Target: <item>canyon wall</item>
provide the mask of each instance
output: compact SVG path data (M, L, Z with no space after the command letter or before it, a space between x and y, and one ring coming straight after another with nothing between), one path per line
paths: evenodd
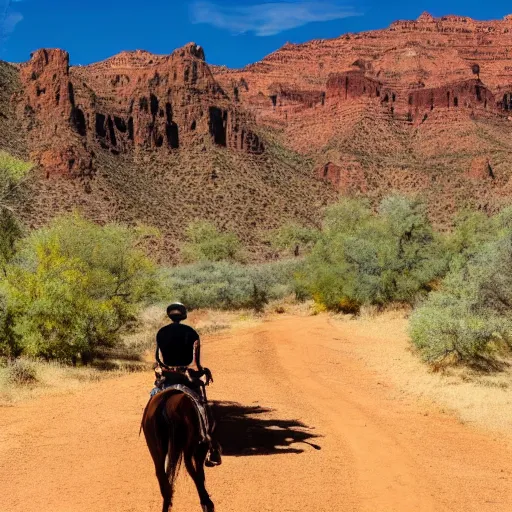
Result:
M252 120L250 115L236 108L213 77L204 59L204 51L193 43L166 57L155 56L143 51L126 52L100 63L82 67L70 67L68 54L61 50L38 50L20 69L21 89L14 97L19 115L27 132L32 159L42 165L49 174L67 174L86 176L94 172L95 146L115 154L130 153L136 155L142 151L170 151L192 146L208 140L219 146L257 154L263 151L263 143L250 127Z
M26 64L0 64L0 116L0 145L38 163L38 177L26 217L30 225L38 225L58 211L72 211L77 205L96 221L143 222L160 227L170 245L175 243L176 225L186 226L191 218L207 218L236 231L249 243L254 243L256 226L279 226L285 219L318 224L322 208L339 194L364 196L374 203L392 191L422 195L428 203L432 219L445 226L457 210L470 207L493 213L509 202L512 192L512 18L483 22L455 16L435 18L425 13L414 21L398 21L385 29L284 46L260 61L238 70L206 64L204 50L193 42L169 55L156 55L141 50L126 52L88 66L70 66L68 53L57 49L37 50Z

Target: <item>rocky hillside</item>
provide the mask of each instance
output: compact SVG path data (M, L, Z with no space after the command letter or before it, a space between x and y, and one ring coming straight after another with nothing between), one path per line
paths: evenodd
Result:
M419 191L429 199L432 215L437 222L447 224L457 208L472 207L493 211L509 201L511 169L512 52L512 15L500 21L482 22L459 16L434 18L425 12L417 21L396 21L388 29L357 34L347 34L335 39L313 41L298 45L289 44L257 63L240 70L214 68L214 76L239 104L252 113L258 125L269 128L285 146L315 159L317 177L328 179L341 193L359 193L377 198L390 190Z
M70 67L68 54L61 50L37 50L28 62L17 67L4 63L0 65L0 80L10 87L0 96L1 148L27 156L39 166L36 175L29 185L28 200L18 206L20 214L30 226L41 225L57 214L77 209L96 221L142 222L159 228L165 236L159 251L164 260L174 259L184 229L190 221L198 218L213 220L220 228L236 230L258 258L269 254L261 233L292 219L307 224L318 224L323 206L335 199L336 193L330 185L314 179L311 160L283 147L271 137L265 139L251 114L232 101L212 75L201 48L191 43L169 56L157 56L141 51L123 53L98 64L82 67Z
M363 195L376 199L393 190L423 194L429 201L432 217L447 226L454 211L467 206L491 212L509 202L512 191L512 117L512 18L484 23L455 15L436 19L425 13L416 21L398 21L387 29L284 47L257 63L236 71L207 65L202 48L191 44L165 57L141 51L125 52L98 64L70 68L68 54L60 50L38 50L27 63L16 66L0 64L0 145L28 155L39 165L38 178L32 184L31 199L21 210L29 223L41 223L56 213L78 208L96 220L142 221L160 227L166 235L163 254L171 258L184 226L191 218L210 218L221 226L236 229L261 257L267 252L259 234L292 218L307 224L318 223L322 206L335 199L337 193Z

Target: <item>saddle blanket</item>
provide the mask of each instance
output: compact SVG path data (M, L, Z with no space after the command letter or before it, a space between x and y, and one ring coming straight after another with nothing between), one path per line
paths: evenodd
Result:
M156 387L150 392L150 398L161 392L173 390L180 392L188 396L192 401L198 413L198 416L200 420L200 431L203 442L211 443L211 439L209 434L210 430L208 416L204 402L200 395L188 387L182 384L172 384L166 385L164 384L162 388Z

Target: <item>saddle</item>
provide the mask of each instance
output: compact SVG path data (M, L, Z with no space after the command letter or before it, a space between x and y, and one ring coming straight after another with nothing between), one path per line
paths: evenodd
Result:
M169 393L173 391L180 392L186 395L190 398L196 409L200 422L200 431L203 442L211 444L210 427L206 405L206 398L204 390L204 383L200 378L204 373L198 372L186 367L183 368L174 368L162 369L161 373L154 372L157 378L155 382L155 387L151 395L152 396L164 391Z

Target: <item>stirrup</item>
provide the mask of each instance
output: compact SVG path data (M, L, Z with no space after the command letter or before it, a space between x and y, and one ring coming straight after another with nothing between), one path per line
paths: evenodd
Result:
M210 448L208 452L205 464L206 467L214 467L218 466L222 464L221 451L221 449L222 448L218 447L215 449ZM215 453L213 460L212 457L212 451L214 455Z

